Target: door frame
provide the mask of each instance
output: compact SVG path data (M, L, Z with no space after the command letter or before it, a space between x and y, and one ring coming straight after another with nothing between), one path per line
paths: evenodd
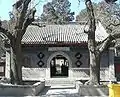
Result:
M50 63L53 58L58 55L61 55L67 59L69 63L68 70L68 77L72 77L72 68L71 70L72 66L72 62L69 56L67 56L69 55L64 52L60 51L57 52L55 52L50 55L47 61L46 75L46 78L51 78L50 73Z

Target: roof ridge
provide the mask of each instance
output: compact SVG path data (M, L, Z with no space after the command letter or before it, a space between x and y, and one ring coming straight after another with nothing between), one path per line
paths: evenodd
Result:
M41 26L42 25L80 25L78 24L83 25L84 25L88 22L86 21L74 21L64 24L51 24L44 22L33 22L34 26L36 24Z

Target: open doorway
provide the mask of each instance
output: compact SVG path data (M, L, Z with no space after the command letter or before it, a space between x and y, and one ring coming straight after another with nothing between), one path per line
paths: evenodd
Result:
M69 64L68 59L61 55L55 55L57 56L53 57L50 63L50 69L51 77L68 77L68 70Z

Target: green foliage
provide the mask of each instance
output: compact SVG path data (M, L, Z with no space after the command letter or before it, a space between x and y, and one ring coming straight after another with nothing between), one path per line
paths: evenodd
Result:
M71 7L71 3L67 0L52 0L52 2L49 2L43 6L43 13L41 15L41 21L46 22L52 24L64 24L68 23L68 22L73 20L74 18L74 12L71 12L70 5Z

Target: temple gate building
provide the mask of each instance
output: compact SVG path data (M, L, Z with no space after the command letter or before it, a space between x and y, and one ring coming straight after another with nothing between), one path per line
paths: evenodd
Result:
M82 79L89 79L89 54L87 46L88 34L84 32L84 28L85 30L88 26L87 24L86 27L84 22L80 23L74 23L63 25L46 25L42 27L39 27L35 25L31 25L28 27L26 32L22 40L22 45L23 63L22 72L23 80L34 80L45 79L64 78L77 80ZM113 80L115 79L114 68L114 49L113 47L109 47L103 53L101 58L100 79L102 81L106 81ZM99 21L96 25L96 27L95 38L97 42L100 42L107 38L108 34L107 35L106 31ZM10 76L10 65L10 50L8 49L6 53L6 71L5 76L9 78Z

